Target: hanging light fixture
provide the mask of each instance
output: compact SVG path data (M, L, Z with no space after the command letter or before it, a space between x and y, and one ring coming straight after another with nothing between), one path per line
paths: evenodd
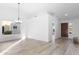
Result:
M20 3L18 3L18 17L16 22L22 23L21 19L20 18Z
M18 22L20 19L20 3L18 3Z

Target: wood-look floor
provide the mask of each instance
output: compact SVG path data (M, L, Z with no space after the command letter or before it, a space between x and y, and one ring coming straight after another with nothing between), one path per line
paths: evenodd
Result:
M58 39L55 44L45 42L31 39L26 39L22 41L11 48L10 50L3 54L6 55L79 55L79 44L74 44L72 40L68 39L70 40L66 39ZM0 52L1 52L7 49L8 47L16 42L19 42L17 41L10 41L12 42L8 42L0 43Z

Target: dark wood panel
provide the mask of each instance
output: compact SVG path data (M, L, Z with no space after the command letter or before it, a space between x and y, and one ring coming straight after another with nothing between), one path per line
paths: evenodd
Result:
M68 23L61 23L61 37L68 37Z

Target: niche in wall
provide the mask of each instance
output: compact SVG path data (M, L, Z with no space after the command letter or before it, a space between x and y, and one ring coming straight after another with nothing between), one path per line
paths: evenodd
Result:
M72 23L69 23L68 30L70 35L71 33L72 35Z
M12 26L12 34L20 34L21 32L20 27L21 23L19 22L15 22L11 24Z
M52 23L52 35L56 34L55 33L55 23Z
M11 34L12 34L11 26L11 22L9 21L2 21L2 34L6 35Z

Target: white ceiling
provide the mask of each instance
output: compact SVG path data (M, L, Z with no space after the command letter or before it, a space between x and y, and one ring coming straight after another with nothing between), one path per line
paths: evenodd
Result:
M22 18L26 18L24 19L29 18L30 18L37 15L38 13L43 12L47 12L55 14L57 17L62 18L72 19L75 18L79 18L79 3L21 3L20 8L20 17ZM0 4L0 19L7 18L8 19L12 18L10 19L17 19L18 11L18 4L14 4L10 3L11 4L7 3L5 4L4 2L4 4ZM65 16L65 13L69 14L67 15L69 16Z
M35 15L40 12L45 12L46 11L52 13L54 13L57 17L61 18L65 18L69 19L78 18L79 16L79 4L77 3L23 3L25 4L21 4L22 13L22 17L23 15L27 15L24 17L28 16L26 17L31 17ZM67 15L69 16L65 16L65 13L69 14Z

